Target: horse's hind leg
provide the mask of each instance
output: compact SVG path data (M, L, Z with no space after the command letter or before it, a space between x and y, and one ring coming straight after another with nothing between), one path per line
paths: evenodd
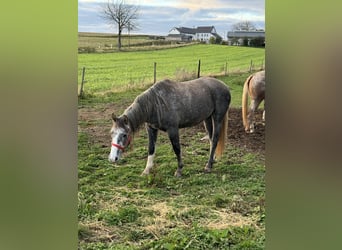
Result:
M212 118L210 117L208 118L204 121L205 128L207 132L207 135L203 138L200 140L209 139L211 143L213 130L212 122Z
M142 173L142 175L146 175L150 174L150 171L153 167L153 162L155 154L155 144L157 139L158 131L158 130L151 127L147 127L148 134L149 140L148 154L148 158L147 163L145 169Z
M262 100L257 99L255 100L251 100L250 108L248 116L249 128L249 132L252 133L255 131L255 120L254 122L255 113Z
M211 172L212 167L214 162L214 157L216 148L218 143L220 130L222 125L222 121L218 121L217 119L214 119L214 122L213 133L211 137L210 150L209 159L205 167L204 171L207 172Z
M178 163L178 167L175 173L176 178L177 177L180 177L182 173L183 163L182 164L181 154L181 150L179 140L179 133L178 128L172 128L168 130L168 135L171 142L172 146L177 158Z

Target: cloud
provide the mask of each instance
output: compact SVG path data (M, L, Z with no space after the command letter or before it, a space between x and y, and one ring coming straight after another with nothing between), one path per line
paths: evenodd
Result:
M189 27L214 25L218 33L222 35L231 29L231 27L234 23L247 20L252 22L259 28L265 28L265 13L264 0L215 0L211 1L203 0L167 0L163 1L151 0L126 0L126 3L132 3L140 6L140 17L138 21L140 29L134 33L146 34L167 35L169 30L176 26L187 26ZM107 0L79 0L79 31L105 32L109 32L113 33L113 28L107 24L99 17L100 13L99 7L101 3L107 2Z
M100 3L82 3L82 2L78 4L78 11L79 15L81 13L83 14L87 13L88 15L92 13L99 13L101 7Z

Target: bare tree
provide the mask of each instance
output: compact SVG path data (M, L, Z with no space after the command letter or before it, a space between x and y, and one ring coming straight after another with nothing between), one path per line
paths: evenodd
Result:
M256 29L255 25L251 22L249 21L243 21L239 22L234 24L233 23L232 30L245 31L255 31Z
M107 4L102 7L101 17L109 23L117 27L118 29L118 49L120 50L122 45L121 42L121 36L124 29L132 30L137 29L137 21L139 14L139 6L126 4L124 0L108 0Z

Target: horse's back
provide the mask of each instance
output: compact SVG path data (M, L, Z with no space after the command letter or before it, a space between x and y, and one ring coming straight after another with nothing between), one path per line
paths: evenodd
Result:
M179 83L184 84L188 84L196 86L203 85L208 86L208 87L217 89L218 88L226 90L230 91L229 90L229 88L221 81L215 78L211 77L202 77L197 79L181 82Z
M212 97L217 98L220 96L224 96L225 97L230 96L230 92L228 86L226 85L221 81L215 78L209 77L202 77L200 78L188 81L183 82L179 83L185 85L183 86L188 86L193 90L195 94L198 94L198 89L206 90L210 92L210 93L215 96ZM208 92L204 92L205 95Z
M190 95L191 95L197 98L195 99L200 99L204 101L211 99L214 103L216 102L220 102L220 105L229 105L231 96L230 95L230 91L227 85L226 85L221 81L215 78L207 77L202 77L197 79L179 83L182 87L181 88L189 89Z
M164 95L172 96L176 99L180 99L186 96L191 98L196 96L196 99L207 98L212 94L214 99L222 96L227 97L228 95L230 100L230 92L228 86L221 81L215 78L209 77L202 77L197 79L187 81L179 82L172 81L167 79L162 81L155 84L155 87L159 89Z
M178 122L179 127L185 127L195 125L211 116L214 113L225 114L230 104L230 92L228 87L222 82L214 78L207 77L203 77L198 79L181 82L174 82L169 80L165 80L157 83L155 86L159 91L168 107L165 111L165 115L169 115L173 120Z

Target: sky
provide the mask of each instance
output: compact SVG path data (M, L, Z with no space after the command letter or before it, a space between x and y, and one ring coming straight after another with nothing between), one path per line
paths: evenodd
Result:
M226 39L227 32L231 30L232 25L238 22L245 21L250 21L259 29L265 29L265 0L162 0L126 0L125 3L138 5L140 7L138 23L139 29L130 33L132 34L142 34L166 36L173 27L188 27L190 28L200 26L215 26L217 33ZM101 5L105 4L109 0L78 0L78 32L117 33L117 28L109 24L100 17L101 9Z

